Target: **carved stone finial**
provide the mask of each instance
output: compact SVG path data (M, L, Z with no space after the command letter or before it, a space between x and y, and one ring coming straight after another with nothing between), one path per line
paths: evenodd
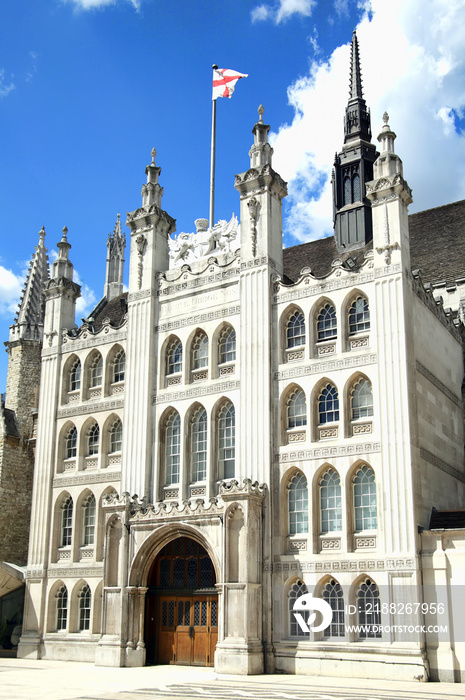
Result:
M383 122L386 124L388 124L389 118L389 116L387 112L385 111L382 118L383 118Z
M264 109L263 105L261 104L258 109L259 117L259 123L263 123L263 119Z
M40 231L39 230L39 235L42 240L46 235L46 232L44 227L43 225Z
M152 160L151 165L154 166L155 164L155 158L157 154L157 152L155 148L152 148L151 154L152 158Z
M67 241L67 236L68 230L66 226L64 226L62 230L63 234L62 240Z

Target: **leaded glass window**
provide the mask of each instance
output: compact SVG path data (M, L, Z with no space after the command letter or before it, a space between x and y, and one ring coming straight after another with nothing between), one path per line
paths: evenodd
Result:
M328 383L321 391L318 401L318 421L320 425L331 422L335 422L339 420L339 402L337 388Z
M322 597L330 606L332 610L332 619L330 625L325 629L323 633L325 637L345 637L344 614L344 604L343 591L339 583L336 580L332 579L327 582L324 588Z
M333 339L337 337L337 321L335 308L332 304L326 303L320 311L317 317L317 341L321 341Z
M76 360L72 366L70 371L69 382L69 391L78 391L81 387L81 364L79 360Z
M95 528L96 506L96 500L94 495L92 493L86 500L83 505L83 546L94 545Z
M342 505L340 477L334 469L329 469L323 476L320 481L320 503L321 533L340 531L342 528Z
M343 181L343 199L344 205L350 204L351 202L351 181L349 177L345 177Z
M232 403L229 402L223 405L218 415L218 466L219 478L233 478L235 475L235 409Z
M304 631L299 624L295 616L294 605L297 599L308 592L307 586L301 580L297 580L292 586L289 593L288 603L289 607L289 620L290 636L293 637L308 639L309 637L309 632ZM311 611L302 610L298 612L301 616L305 625L307 624Z
M199 333L195 338L193 343L192 350L192 369L196 370L197 369L203 368L208 366L208 336L204 333Z
M61 538L61 547L70 546L72 542L72 531L73 509L73 500L70 495L62 504Z
M75 458L77 454L77 429L73 426L69 431L66 436L65 441L65 458L70 459Z
M307 421L307 410L305 393L300 389L295 389L290 396L287 403L287 428L290 429L306 425Z
M90 371L90 387L98 387L102 385L103 369L103 361L102 356L99 354L94 357L94 358L91 364Z
M168 375L182 372L182 343L176 338L171 344L168 349L167 358L167 373Z
M219 344L219 364L236 361L236 335L235 330L231 327L227 327L220 333Z
M181 423L179 413L173 412L168 418L165 431L165 480L166 484L170 484L179 483L180 469L181 430Z
M357 202L361 201L360 180L360 176L356 173L355 175L354 173L352 180L353 202Z
M381 606L379 590L376 584L371 579L366 579L360 586L357 593L357 601L358 623L360 627L359 638L364 639L381 638L382 634L379 628L381 624Z
M361 378L354 386L351 392L351 416L352 420L369 417L373 416L373 401L372 388L370 382L363 378Z
M289 486L289 534L293 535L297 534L308 533L308 492L307 481L304 475L299 472L292 479Z
M68 599L68 594L67 589L64 584L58 591L56 595L56 627L57 631L65 630L67 625Z
M116 355L114 359L113 370L113 383L122 382L125 380L125 353L122 348Z
M349 333L350 335L369 330L370 328L370 316L369 303L365 297L359 296L354 300L349 309Z
M111 427L110 432L109 452L112 453L116 452L120 452L122 448L122 432L123 428L121 420L117 419Z
M87 455L89 456L93 455L98 454L99 450L99 444L100 430L98 424L96 423L89 429L87 439Z
M297 310L289 317L286 328L286 347L291 348L301 346L305 344L305 320L303 314Z
M191 478L193 482L206 480L207 458L207 414L205 409L198 409L193 418L191 426Z
M375 475L372 469L364 464L357 472L353 480L355 529L356 531L369 530L373 530L377 528L377 501Z
M82 589L79 595L79 631L86 631L90 629L91 605L91 589L87 583Z

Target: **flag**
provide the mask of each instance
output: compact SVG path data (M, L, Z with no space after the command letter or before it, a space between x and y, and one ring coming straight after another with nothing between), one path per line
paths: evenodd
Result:
M215 100L219 97L231 97L234 91L236 82L241 78L248 77L248 74L243 74L230 69L223 69L213 68L213 92L212 99Z

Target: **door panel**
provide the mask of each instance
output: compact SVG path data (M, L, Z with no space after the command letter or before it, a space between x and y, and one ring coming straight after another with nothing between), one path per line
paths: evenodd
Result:
M160 596L158 608L159 612L158 653L157 657L160 664L167 664L213 666L215 649L218 636L217 619L218 605L217 596Z

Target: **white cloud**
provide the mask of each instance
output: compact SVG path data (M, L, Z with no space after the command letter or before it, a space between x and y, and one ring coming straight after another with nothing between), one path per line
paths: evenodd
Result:
M251 12L251 16L252 22L263 21L270 19L276 24L287 21L293 15L299 15L307 17L311 16L313 8L316 4L316 0L280 0L274 5L270 5L262 4L254 8Z
M404 163L404 173L413 191L415 210L428 208L463 198L465 190L465 135L456 132L454 115L461 115L465 106L465 45L462 34L465 23L465 4L460 0L432 0L428 4L417 0L406 3L402 0L372 0L357 28L360 50L365 98L371 109L374 140L380 131L383 111L389 111L391 128L398 134L396 149ZM343 140L342 120L348 95L349 63L349 49L346 45L335 49L328 62L314 61L307 76L296 81L288 90L288 99L296 111L292 123L282 126L272 139L275 150L274 167L290 184L285 229L300 240L314 239L332 231L331 214L332 210L329 178L335 151L340 150Z
M61 0L67 4L72 3L76 9L82 10L86 10L101 9L113 5L117 4L118 0ZM141 1L139 0L127 0L137 11L140 9Z
M76 302L76 322L79 327L82 317L86 317L90 312L96 306L97 298L95 293L87 284L83 283L82 279L76 269L73 270L73 280L81 286L81 295Z
M0 265L0 315L10 316L15 314L18 308L19 301L25 277L17 275L10 270Z
M9 93L15 89L15 85L10 79L9 83L5 73L5 69L0 69L0 98L6 97Z

